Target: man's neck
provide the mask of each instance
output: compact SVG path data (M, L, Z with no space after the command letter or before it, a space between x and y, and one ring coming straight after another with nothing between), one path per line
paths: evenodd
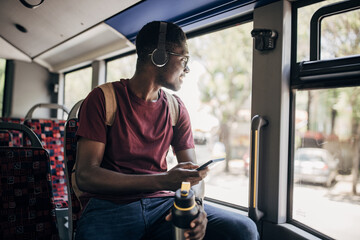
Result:
M155 101L159 98L160 88L150 76L147 76L136 74L129 80L129 86L132 92L138 97L145 100L146 101Z

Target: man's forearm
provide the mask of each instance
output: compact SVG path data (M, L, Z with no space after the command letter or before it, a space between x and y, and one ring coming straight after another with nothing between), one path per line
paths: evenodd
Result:
M187 181L194 185L198 184L203 178L199 171L195 170L198 166L188 162L186 163L181 163L169 171L167 172L155 174L125 174L116 172L102 168L103 167L95 166L89 167L84 170L77 168L76 173L76 178L77 184L80 190L92 193L109 194L121 194L135 192L150 192L162 190L170 190L174 191L178 189L183 181Z
M116 172L99 167L92 167L84 171L76 171L76 178L77 184L80 190L91 193L104 194L121 194L135 192L149 192L161 190L167 190L166 183L166 173L152 174L146 174L142 175L138 174L125 174Z

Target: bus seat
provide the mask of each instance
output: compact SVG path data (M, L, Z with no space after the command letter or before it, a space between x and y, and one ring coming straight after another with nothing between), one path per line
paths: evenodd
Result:
M27 126L32 129L39 138L44 148L49 152L50 158L51 179L54 199L56 208L68 208L68 196L66 184L65 180L64 151L64 130L65 120L38 119L26 119L24 123Z
M36 110L40 108L55 109L59 109L68 114L68 109L62 105L47 103L40 103L35 105L26 113L25 117L24 124L32 129L39 138L44 148L49 152L50 158L51 179L54 199L55 203L57 209L68 208L68 197L66 184L65 180L64 151L64 126L66 120L58 119L34 119L33 114Z
M75 135L78 128L79 123L77 118L72 118L67 121L65 129L65 161L66 175L69 198L68 203L69 201L68 209L69 207L69 234L71 234L70 239L74 239L75 230L76 232L77 222L81 215L81 205L79 200L73 191L71 178L72 170L75 164L76 158L76 150L77 144L76 135Z
M0 146L1 179L0 184L0 198L2 208L0 212L0 239L6 240L19 239L49 239L54 240L59 239L59 233L56 226L55 207L52 197L49 166L49 155L47 151L43 149L39 140L33 132L27 127L21 124L0 122L0 129L5 130L13 130L20 131L28 136L31 142L31 146L27 147L18 147Z
M79 124L77 116L78 110L83 100L77 102L71 110L68 116L68 119L65 125L65 132L64 136L65 148L65 171L69 196L69 201L68 199L69 205L68 207L69 211L69 226L69 239L74 239L77 223L81 215L81 205L79 200L73 191L71 178L72 170L75 164L76 158L76 151L77 145L76 132L78 128Z

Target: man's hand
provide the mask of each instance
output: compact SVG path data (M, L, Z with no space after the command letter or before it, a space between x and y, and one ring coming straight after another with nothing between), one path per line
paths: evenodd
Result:
M207 222L208 222L206 213L203 209L203 208L199 206L199 211L200 211L198 215L190 224L190 229L186 230L184 233L186 240L200 240L204 238L206 230ZM171 211L170 212L166 217L166 221L170 221L172 220L172 216Z
M174 191L180 188L182 182L190 182L192 186L198 184L202 179L206 177L209 170L208 168L202 169L204 170L198 171L195 169L199 167L198 165L191 162L183 162L178 164L173 168L167 172L167 179L168 189L170 190L174 190Z

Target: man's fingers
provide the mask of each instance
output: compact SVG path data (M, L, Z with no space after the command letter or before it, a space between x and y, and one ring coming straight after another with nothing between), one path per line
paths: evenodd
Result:
M190 225L191 229L185 232L186 239L191 239L189 240L196 239L201 239L204 237L207 223L207 215L205 211L201 211L198 217L191 222Z
M166 221L171 221L172 219L172 214L170 210L169 213L165 218Z
M184 162L179 164L180 166L181 164L181 168L188 169L195 169L199 167L200 166L191 162Z

